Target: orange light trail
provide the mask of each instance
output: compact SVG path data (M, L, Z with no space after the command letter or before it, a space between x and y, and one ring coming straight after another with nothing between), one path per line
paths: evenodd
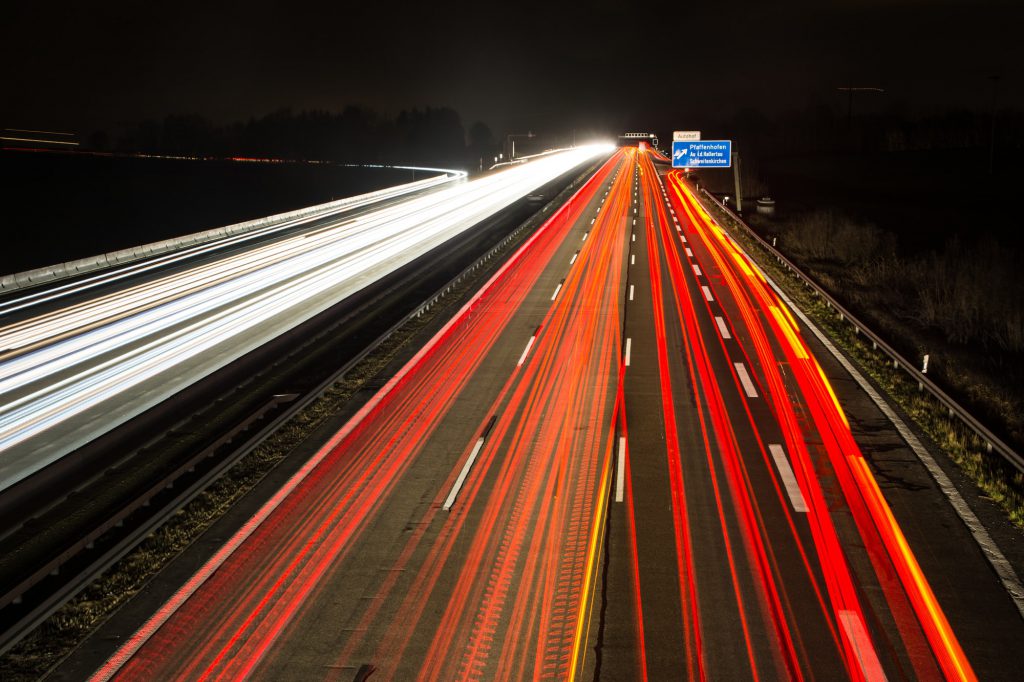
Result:
M885 548L886 556L895 570L938 664L946 679L965 680L975 679L974 673L929 585L887 504L850 431L848 422L835 394L823 372L794 331L795 326L784 305L768 286L753 284L748 289L766 306L786 311L788 325L776 317L776 327L786 337L792 364L819 431L823 435L829 456L862 535L878 537ZM716 242L730 252L735 248L715 225L709 225L707 215L677 174L673 174L670 180L675 198L691 216L700 215L701 219L693 221L716 237L704 239L711 247ZM904 631L904 636L913 637L912 633ZM695 213L692 209L693 205L700 208ZM805 472L804 481L810 481Z
M729 671L748 679L816 679L827 673L865 681L894 676L972 680L973 673L850 431L842 406L787 308L740 246L712 219L675 172L663 183L649 150L620 150L521 246L477 294L317 455L317 459L212 567L206 567L93 679L209 679L294 676L294 647L324 622L341 629L318 665L321 678L343 682L356 665L371 661L381 679L458 680L576 680L596 666L594 637L603 616L602 558L620 559L622 639L631 648L626 669L645 681L668 665L687 679L715 678ZM614 466L618 440L629 443L626 413L633 395L627 376L658 403L629 413L638 448L622 446L621 475ZM633 473L664 484L646 507L635 498ZM639 514L655 507L659 525L653 535ZM390 545L385 550L370 541L380 532ZM848 508L852 524L833 523ZM613 481L624 494L612 504ZM458 494L444 504L458 479Z
M654 305L655 338L660 382L662 411L664 426L676 545L676 559L678 575L688 679L706 679L700 633L700 616L698 600L698 586L695 579L693 551L682 466L675 406L666 339L665 307L660 260L658 256L658 234L651 215L648 211L645 219L649 261L650 280ZM748 658L752 660L753 655L747 636L745 641ZM641 177L648 180L646 187L649 191L649 174L641 167ZM744 618L743 628L746 634L746 623Z
M787 675L795 679L803 678L789 625L785 616L779 589L771 567L770 550L757 530L759 513L752 495L743 481L742 469L735 435L729 422L720 387L710 361L696 315L676 241L671 233L662 203L654 201L660 212L658 226L666 252L670 276L677 294L674 300L677 313L684 326L683 336L690 373L696 380L693 385L694 399L697 404L707 401L711 428L717 448L713 446L707 428L704 410L698 410L710 480L713 489L738 607L738 611L746 640L751 675L755 680L760 676L757 658L751 644L747 611L752 606L745 603L737 574L738 559L735 555L727 528L723 497L715 467L715 454L719 455L723 464L732 501L739 513L741 536L746 555L756 568L760 598L767 608L777 644L773 649L781 655Z
M378 404L363 416L342 442L334 444L322 463L188 601L184 602L118 673L124 679L168 678L170 672L194 678L248 676L275 664L281 642L293 637L295 621L307 617L326 581L347 559L357 541L403 474L422 455L421 446L439 424L531 286L555 252L590 197L615 166L611 162L581 190L579 195L545 224L459 316L440 333L441 340L415 358L415 364ZM584 549L593 520L593 504L570 504L570 498L593 500L599 485L594 475L608 465L607 456L570 462L566 423L576 420L611 423L597 411L582 417L580 409L597 410L603 403L584 404L566 413L562 424L550 427L541 420L543 394L534 390L534 416L526 419L520 429L521 454L514 461L547 469L554 462L557 470L524 478L526 499L544 500L541 513L551 526L536 535L552 542L573 518L588 521L578 526ZM583 363L619 357L618 325L606 325L593 332L601 342L580 344L571 334L583 325L578 322L558 345L539 337L536 357L549 366L576 357ZM582 305L606 288L594 260L614 257L615 244L624 241L611 227L596 229L581 252L581 262L590 250L590 278L568 277L563 301L576 292ZM615 396L607 390L615 374L591 374L598 384L577 386L583 394ZM551 462L532 455L528 434L532 431L557 454ZM537 564L538 586L525 592L516 606L531 603L526 595L555 584L556 576ZM552 495L535 495L531 485L567 486L571 480L575 488L554 504ZM547 401L558 395L574 366L570 363L561 377L546 385ZM234 594L220 617L210 620L208 607L223 602L219 595ZM460 504L471 504L480 489L473 475ZM174 666L182 642L192 640L184 667ZM514 376L543 376L532 359ZM579 444L595 452L611 451L594 438ZM439 542L438 562L446 562L453 545ZM483 474L496 461L493 451L476 466ZM513 522L509 528L519 540L525 537L527 526ZM466 516L452 513L444 526L460 527ZM507 496L512 490L513 476L497 489ZM563 627L575 628L574 613L565 613ZM539 651L543 644L523 641L523 650ZM480 541L492 551L497 547L486 532ZM469 565L465 576L476 576L481 565ZM513 665L523 661L518 652L508 652ZM416 548L408 547L399 556L406 562ZM517 395L528 404L528 393L517 386ZM584 461L592 474L576 475ZM574 356L573 348L597 350ZM253 548L276 545L270 554ZM494 496L491 506L501 506L501 494ZM501 608L492 598L488 608Z

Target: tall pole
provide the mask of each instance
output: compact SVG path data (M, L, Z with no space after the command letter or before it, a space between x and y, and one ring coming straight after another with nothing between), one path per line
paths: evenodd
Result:
M735 188L737 213L742 214L742 194L741 185L740 162L740 158L738 152L732 152L732 162L734 174L734 180Z
M511 154L509 160L510 162L514 160L515 156L515 143L514 141L516 137L534 138L536 136L530 131L526 134L508 134L506 137L506 145L511 147Z
M989 171L990 175L994 174L994 155L996 127L997 84L998 85L999 76L991 75L992 85L992 100L991 111L990 132Z

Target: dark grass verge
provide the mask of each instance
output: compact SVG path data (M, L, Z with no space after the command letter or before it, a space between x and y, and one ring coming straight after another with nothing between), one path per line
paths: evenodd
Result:
M730 233L815 324L905 413L978 487L984 496L997 504L1017 528L1024 530L1024 476L997 453L988 451L986 443L927 392L919 389L917 382L905 372L894 367L889 357L876 348L820 296L751 237L745 229L715 203L700 197L701 202L720 224L728 228Z
M469 273L435 304L420 315L409 318L402 326L381 342L320 397L304 408L184 507L133 550L109 569L0 658L0 680L16 682L39 679L68 655L119 608L133 597L168 563L186 549L329 418L346 408L359 392L376 387L374 381L415 342L425 342L423 336L439 324L440 319L454 313L467 297L484 283L510 254L547 218L549 211L542 211L526 222L524 229L491 257L483 267ZM552 205L567 199L592 172L592 167L567 186Z
M1019 451L1024 445L1024 299L1024 281L1018 277L1020 256L1010 245L999 245L984 235L976 245L950 240L943 248L912 257L898 253L896 236L837 212L821 211L777 221L750 215L748 223L756 233L780 237L790 259L800 263L801 270L879 334L890 340L905 357L922 359L925 354L931 355L929 374L944 390Z

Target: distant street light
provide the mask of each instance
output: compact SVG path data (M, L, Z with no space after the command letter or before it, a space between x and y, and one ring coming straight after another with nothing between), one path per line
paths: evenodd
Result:
M848 93L848 128L852 127L852 115L853 93L856 92L875 92L884 93L885 89L874 87L838 87L837 91L844 91Z
M515 160L515 138L534 138L535 136L531 131L526 134L508 134L506 137L506 148L511 147L510 154L510 162Z

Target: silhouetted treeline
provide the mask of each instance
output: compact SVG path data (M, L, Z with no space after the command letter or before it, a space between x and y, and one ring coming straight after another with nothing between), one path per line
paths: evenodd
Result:
M753 223L772 230L786 252L795 257L832 291L859 308L876 311L883 310L919 327L936 331L949 343L986 350L993 361L1000 352L1019 358L1024 354L1024 280L1017 276L1021 254L987 236L975 244L965 245L958 237L951 238L941 251L933 250L920 255L904 256L897 253L897 236L872 224L859 221L834 211L819 211L782 223L762 220L755 216Z
M189 156L274 158L296 160L323 160L344 163L377 163L423 165L476 169L482 156L485 162L495 153L496 145L492 133L484 123L476 122L466 131L457 112L446 107L404 110L395 117L387 117L365 108L351 106L338 113L323 111L304 111L296 113L286 109L265 116L227 125L216 125L198 115L172 115L161 120L124 125L114 132L100 131L89 137L89 146L96 150Z

